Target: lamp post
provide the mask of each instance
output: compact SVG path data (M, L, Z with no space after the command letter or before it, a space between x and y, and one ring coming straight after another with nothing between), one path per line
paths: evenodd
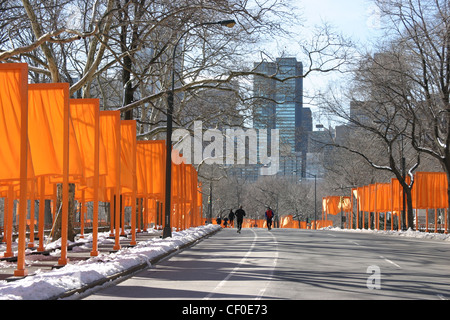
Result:
M171 139L172 133L173 108L174 98L175 74L175 58L177 46L183 37L191 30L198 27L208 25L219 25L231 28L237 23L233 20L223 20L223 21L199 23L189 28L181 34L174 46L172 56L172 78L171 89L168 94L167 101L168 105L167 116L166 148L166 166L165 201L165 225L163 231L163 238L171 237L172 233L170 221L171 209L171 163L172 143Z

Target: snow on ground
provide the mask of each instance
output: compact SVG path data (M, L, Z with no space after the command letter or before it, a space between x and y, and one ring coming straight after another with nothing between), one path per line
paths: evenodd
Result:
M172 237L164 239L156 237L144 242L140 242L137 246L130 248L122 248L118 253L103 253L84 261L70 263L62 268L49 271L38 271L33 275L12 282L0 281L0 300L42 300L52 298L68 291L76 289L141 264L148 263L152 259L188 243L199 239L219 229L218 225L208 225L172 233ZM450 241L450 235L411 231L396 231L364 230L360 229L352 230L328 227L320 230L369 233L373 233L397 236ZM77 241L82 243L79 247L74 247L72 251L90 249L92 240L88 237ZM114 243L114 239L108 239L109 232L99 233L99 244L110 241ZM47 244L46 249L57 247L59 242ZM7 266L8 262L0 262L0 269ZM57 250L51 254L59 256L60 252Z
M169 252L191 242L199 239L211 233L220 228L220 226L214 225L207 225L172 233L172 237L164 239L156 237L144 242L139 242L137 246L130 248L123 248L116 253L102 253L87 260L68 264L62 268L43 272L39 270L33 275L12 282L0 281L0 299L5 300L41 300L48 299L62 294L68 291L73 290L136 266L146 263L150 264L150 260L156 257ZM114 241L114 239L107 239L109 232L99 234L99 246L102 241ZM87 242L74 250L82 250L84 246L89 247L89 238L79 240ZM56 247L59 243L53 243L46 247L47 250L52 246ZM58 249L54 254L59 255Z
M371 233L387 235L406 237L410 238L425 239L439 240L450 241L450 234L436 233L414 231L410 228L406 231L395 231L387 230L389 231L379 230L355 229L343 229L335 227L327 227L320 230L341 231L348 232Z

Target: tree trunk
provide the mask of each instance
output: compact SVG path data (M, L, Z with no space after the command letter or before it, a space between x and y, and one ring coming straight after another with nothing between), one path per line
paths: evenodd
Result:
M52 78L52 82L57 83L55 82L60 82L60 77L57 64L53 53L50 46L49 47L45 41L40 46L47 60L47 66ZM34 35L38 40L43 34L43 32L37 16L33 9L32 5L30 4L29 0L22 0L22 3L29 19L31 24Z
M75 204L75 184L69 184L69 203L68 226L68 240L74 242L76 233L74 229ZM60 211L62 207L62 184L58 184L57 189L57 199L56 206L58 209L57 215L57 219L55 223L54 231L52 241L55 241L61 238L61 222L62 214Z
M407 213L406 218L408 222L408 227L412 229L413 230L415 230L414 222L414 218L412 200L412 185L411 188L405 188L406 199Z

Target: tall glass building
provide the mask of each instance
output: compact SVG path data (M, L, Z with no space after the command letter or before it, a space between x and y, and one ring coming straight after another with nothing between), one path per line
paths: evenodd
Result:
M309 110L303 110L303 65L294 58L277 58L275 62L264 62L254 63L255 71L264 75L254 77L253 89L256 100L256 108L254 114L253 126L257 129L279 129L281 149L280 155L285 164L281 171L290 175L304 173L306 161L299 160L306 157L307 147L307 132L312 131L312 123Z

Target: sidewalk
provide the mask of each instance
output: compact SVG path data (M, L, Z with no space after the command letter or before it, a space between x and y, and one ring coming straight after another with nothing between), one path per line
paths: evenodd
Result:
M109 232L99 233L98 242L99 255L95 257L89 257L92 246L90 235L71 244L68 251L69 264L61 268L55 268L60 255L59 249L40 254L34 254L29 250L26 257L26 268L29 275L23 278L17 278L13 276L16 266L16 262L9 262L4 259L0 259L0 298L5 300L14 299L36 300L59 299L83 292L93 287L146 268L167 256L194 244L198 241L219 231L220 227L216 225L208 225L172 233L172 238L160 239L161 231L151 229L147 232L137 233L137 245L133 247L128 246L131 237L120 237L121 250L113 252L115 238L109 239ZM59 245L56 242L53 246Z

